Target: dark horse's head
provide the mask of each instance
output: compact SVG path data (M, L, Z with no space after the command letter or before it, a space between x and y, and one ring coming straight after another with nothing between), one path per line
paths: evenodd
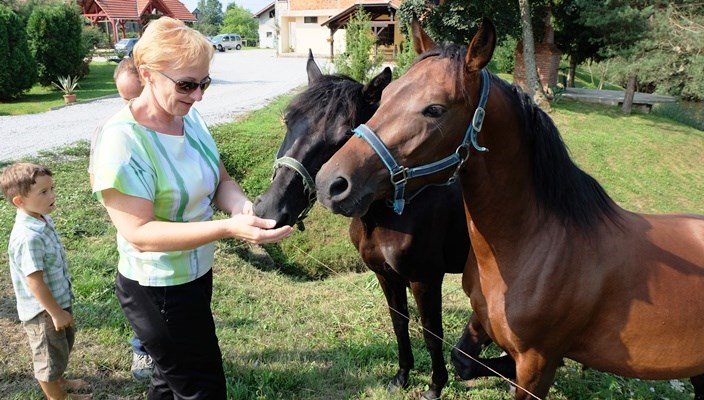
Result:
M351 134L351 129L368 120L376 110L383 90L391 80L391 70L387 67L366 85L344 76L322 74L310 52L307 64L308 88L296 96L286 108L284 118L287 130L282 144L278 152L272 183L265 193L255 200L255 212L257 216L277 220L277 226L293 225L301 220L315 199L314 179L319 169L347 140Z

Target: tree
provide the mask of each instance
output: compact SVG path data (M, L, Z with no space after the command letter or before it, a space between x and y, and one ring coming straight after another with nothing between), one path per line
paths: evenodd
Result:
M525 74L526 78L527 92L538 106L547 111L551 109L538 75L535 58L535 44L531 19L530 5L527 0L518 0L521 18L523 45L523 56L525 67Z
M427 3L423 0L407 0L401 3L399 11L401 21L406 24L415 15L420 19L432 39L437 42L450 41L456 43L469 43L478 28L483 16L491 18L495 23L499 40L509 37L523 36L524 50L524 59L526 63L526 76L529 84L528 91L533 99L544 109L549 110L549 104L538 79L535 63L533 26L542 32L544 27L543 18L532 18L529 4L527 0L508 0L489 2L470 2L466 0L447 0L437 7ZM541 16L545 15L543 6L547 0L536 0L540 6Z
M245 39L249 40L250 44L258 39L258 24L257 20L253 18L253 14L249 10L230 2L225 13L223 25L220 32L223 33L236 33L241 35Z
M56 4L49 6L38 6L32 11L27 24L27 32L30 50L37 64L38 80L43 85L48 86L59 76L82 76L87 72L83 65L83 60L89 51L82 37L82 28L84 19L78 6L74 4Z
M599 54L600 46L591 39L603 35L594 27L585 25L580 19L581 8L575 0L556 0L556 4L552 9L553 21L553 25L555 29L555 44L568 58L567 87L574 87L574 80L577 66L587 60L598 62L604 58Z
M406 35L405 26L410 26L411 19L416 16L423 25L424 29L436 43L449 42L460 44L468 44L479 27L482 17L488 17L493 21L497 31L497 35L499 39L509 36L516 36L520 34L519 15L516 3L512 0L489 2L470 2L466 0L448 0L437 6L429 3L424 0L404 0L399 7L399 19L402 24L402 32Z
M222 4L217 0L199 0L197 7L200 12L197 20L194 25L194 28L206 36L213 36L218 34L223 23L223 17Z
M337 73L346 75L360 82L367 82L374 71L381 65L382 59L376 55L372 56L372 50L375 44L375 38L372 32L370 18L368 14L364 12L364 9L360 6L348 22L346 28L346 48L345 52L337 56L334 61Z
M31 88L37 79L35 62L28 47L24 21L14 12L7 7L0 4L0 47L3 51L0 51L0 100L6 101L16 98L23 92Z
M636 86L640 91L655 92L677 96L692 100L704 100L704 36L704 3L688 0L679 0L660 5L653 9L645 8L648 13L644 15L643 34L640 39L625 52L617 53L613 59L610 77L619 83L627 81L631 72L638 72Z

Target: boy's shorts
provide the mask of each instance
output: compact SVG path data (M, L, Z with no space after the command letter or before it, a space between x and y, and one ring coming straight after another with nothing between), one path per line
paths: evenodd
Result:
M28 336L32 356L34 371L34 375L36 379L44 382L49 382L54 381L62 377L67 367L69 356L73 346L75 338L75 330L73 326L68 327L60 331L56 331L51 317L45 310L30 320L21 322ZM70 307L66 311L71 312Z

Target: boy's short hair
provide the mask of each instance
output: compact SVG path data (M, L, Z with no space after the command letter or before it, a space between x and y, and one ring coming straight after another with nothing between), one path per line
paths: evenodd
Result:
M127 73L132 75L138 78L139 76L137 69L134 63L134 60L130 57L125 57L119 62L114 71L113 78L115 80L123 73Z
M52 172L47 168L38 164L23 162L19 162L11 165L4 169L0 178L0 187L4 196L8 201L12 202L12 198L18 195L25 196L30 192L31 188L36 182L36 178L40 176L52 176Z

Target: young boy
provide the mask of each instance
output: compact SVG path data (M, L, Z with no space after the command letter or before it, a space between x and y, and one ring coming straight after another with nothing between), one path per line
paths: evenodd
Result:
M76 394L68 395L67 391L90 390L89 384L82 380L67 380L63 377L74 342L75 332L72 311L73 294L64 249L49 215L55 208L55 197L52 174L47 168L31 163L15 163L6 168L0 177L0 187L5 198L17 208L16 218L10 237L8 248L11 275L16 296L18 314L28 336L32 355L35 377L49 400L78 399L92 399L90 394L80 395Z
M143 89L138 72L135 66L132 58L124 57L116 67L113 75L119 95L126 102L139 96ZM153 361L137 336L134 334L130 341L133 352L131 368L131 372L134 378L138 380L150 380L153 369ZM91 143L91 154L89 160L89 170L91 186L93 182L93 154L95 138L102 128L102 124L98 127Z

